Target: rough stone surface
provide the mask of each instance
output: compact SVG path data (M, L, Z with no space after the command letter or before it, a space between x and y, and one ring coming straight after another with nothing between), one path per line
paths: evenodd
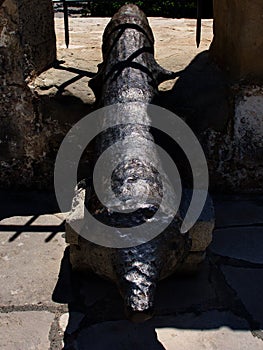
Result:
M19 50L20 56L16 56L16 52L13 52L13 56L15 56L15 62L21 63L15 67L24 69L23 74L24 78L40 73L48 67L53 64L56 57L56 44L52 2L49 0L45 0L40 2L36 0L5 0L1 7L1 43L2 53L4 53L7 48ZM17 46L12 45L16 40ZM12 52L10 52L10 56L5 59L10 59ZM22 40L19 42L19 36Z
M54 18L52 1L48 0L43 1L33 0L22 0L17 1L19 4L19 12L22 43L21 43L25 51L24 52L28 67L24 74L38 74L50 67L54 62L56 58L56 41L54 23Z
M84 218L85 198L86 188L84 187L79 187L79 188L75 190L75 194L73 199L72 201L72 205L71 210L67 216L66 221L66 226L65 228L66 232L65 236L66 240L67 243L72 244L78 244L78 234L81 230L83 226L84 222ZM74 226L75 230L73 228Z
M238 0L229 1L214 0L214 37L210 49L210 55L230 78L228 97L228 119L223 130L219 130L210 125L203 135L203 144L206 151L213 181L212 186L233 191L237 189L246 192L261 192L263 181L262 163L263 155L262 139L263 131L262 117L263 113L263 95L262 91L263 71L263 62L261 58L263 47L263 39L261 34L263 27L263 4L261 0L252 1L246 0L242 1Z
M188 255L184 261L177 269L179 273L183 273L187 274L189 273L191 274L198 271L200 267L200 264L205 260L206 256L206 251L200 251L194 252L190 251Z
M50 348L49 334L50 326L53 320L55 315L49 312L45 311L28 311L26 312L20 312L4 313L0 314L0 327L1 349L6 350L42 350Z
M1 306L24 305L32 304L37 305L52 305L51 296L57 280L60 262L65 246L65 241L60 235L64 228L60 226L63 221L55 216L47 215L43 215L36 218L31 224L27 224L32 217L13 217L0 221L0 255L1 259L0 272L0 281L1 286L0 293L0 302ZM44 241L58 229L59 232L48 242ZM13 241L8 241L19 231L21 231Z
M262 268L260 269L239 268L227 266L220 267L225 275L226 280L236 293L239 298L241 299L247 310L250 314L253 320L259 323L259 328L263 329L263 297L262 293L263 283L263 273Z
M237 86L232 86L232 91L231 95L233 100L233 111L223 131L217 131L213 128L209 128L202 133L202 142L207 158L211 177L213 180L211 184L213 188L235 192L241 191L249 193L253 192L262 193L263 176L262 167L262 141L263 127L262 123L263 109L263 96L262 87L250 85L246 86Z
M210 197L208 196L205 206L198 220L191 229L189 233L192 240L192 245L189 256L186 259L182 265L178 266L178 271L192 272L197 270L199 265L205 258L205 251L211 242L212 240L212 234L214 226L214 214L213 203ZM80 186L75 192L75 195L72 202L72 208L66 219L66 242L73 245L79 245L79 237L76 229L79 233L84 223L84 212L85 186ZM183 198L184 196L183 203L181 207L181 212L183 218L190 203L191 196L189 191L184 191ZM73 248L71 249L72 261L75 261L74 254L80 254ZM83 264L85 267L85 257L83 257L84 261L78 261L79 264ZM72 228L75 227L75 230ZM80 270L81 266L79 266Z
M204 252L211 242L212 240L212 234L214 227L215 223L214 208L213 203L211 198L208 193L206 202L202 211L197 221L189 231L189 234L192 240L191 252ZM184 190L183 193L181 203L181 214L183 218L184 218L188 208L190 204L192 194L191 191Z
M1 170L0 185L14 183L18 184L31 182L34 175L34 166L43 159L47 151L48 123L43 123L42 116L38 111L37 102L37 97L27 84L31 78L49 67L54 61L56 57L56 46L52 4L50 0L39 1L35 0L31 1L5 0L0 8L0 62L1 66L0 79L1 109L0 107L1 127L0 135L1 151L0 162Z
M231 1L223 0L214 0L214 39L212 45L212 54L219 63L232 77L240 79L247 78L252 78L263 81L263 62L261 58L263 47L263 38L261 34L263 27L263 20L262 16L263 10L263 4L261 0L255 0L252 2L248 0L235 0Z

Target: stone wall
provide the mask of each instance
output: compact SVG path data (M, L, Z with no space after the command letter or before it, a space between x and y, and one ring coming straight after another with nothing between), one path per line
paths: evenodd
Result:
M247 0L214 0L214 38L210 50L210 57L222 70L222 80L227 81L228 89L228 104L227 121L223 115L220 122L225 127L221 130L217 130L210 124L203 137L203 144L207 154L213 188L217 190L236 192L262 192L263 184L263 68L263 50L263 4L262 0L251 1Z
M253 79L263 81L263 61L262 57L263 47L263 0L214 0L214 38L211 50L213 56L220 66L229 73L232 78L239 79Z
M251 193L262 193L263 185L263 86L258 86L237 84L231 86L229 97L233 99L230 108L233 108L224 129L222 130L217 130L211 126L206 130L202 136L202 141L207 157L210 173L210 179L211 189L222 192Z
M64 34L63 19L58 19L59 47L59 53L67 62L67 66L81 67L79 79L72 84L73 73L64 69L50 69L34 81L34 77L47 68L55 61L56 53L52 5L51 0L0 0L0 72L0 186L26 185L30 187L52 187L53 166L59 144L72 124L88 113L94 101L87 84L87 77L81 77L84 67L88 74L96 71L96 66L100 61L100 41L103 29L108 20L100 20L100 27L97 23L98 19L91 18L74 23L71 17L71 25L76 28L71 33L71 45L68 50L64 49ZM199 135L207 155L210 172L210 182L212 190L243 192L261 192L263 187L263 91L259 66L263 61L259 44L261 37L262 17L257 16L261 2L255 0L249 6L247 0L214 0L215 4L214 40L209 55L205 53L198 55L184 70L171 91L163 92L164 107L170 108L186 119L195 132ZM172 56L166 55L162 64L175 71L181 70L190 56L195 56L194 35L190 45L190 30L195 24L185 25L184 30L174 31L174 20L165 19L165 26L171 20L170 33L167 28L161 41L157 41L157 52L166 52L168 46ZM222 69L210 62L207 56L211 57ZM155 26L154 32L158 39L158 30L165 31ZM180 44L174 44L175 32ZM243 34L238 36L238 29L232 29L236 25ZM37 80L41 80L41 85L36 88ZM203 29L203 40L206 28L204 24ZM86 32L87 28L92 28L91 32ZM256 54L257 47L261 54ZM167 43L165 37L169 35Z
M41 115L38 111L38 101L29 83L32 78L52 65L56 58L56 42L54 28L53 9L51 0L7 0L2 2L0 9L0 106L0 162L1 168L0 185L16 184L30 184L31 180L34 175L34 164L41 161L45 154L49 126L43 124Z

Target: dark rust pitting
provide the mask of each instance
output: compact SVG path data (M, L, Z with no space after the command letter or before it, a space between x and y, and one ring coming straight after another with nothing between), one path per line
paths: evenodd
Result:
M151 164L154 159L154 164L158 163L158 153L148 125L142 125L144 121L150 122L150 117L147 112L147 104L151 103L158 94L158 85L165 80L173 78L175 74L164 69L158 65L154 58L154 41L153 34L146 17L142 11L135 5L125 5L114 16L106 28L103 37L103 62L99 66L98 74L89 82L96 96L98 107L119 104L118 113L113 113L109 116L118 126L108 129L97 137L95 151L95 163L99 156L113 144L117 144L113 152L108 155L108 163L115 161L119 154L127 155L127 162L120 161L112 176L111 187L117 198L109 199L107 207L102 204L98 198L92 185L86 193L85 204L89 211L99 220L111 226L118 227L129 227L140 224L150 219L159 208L162 197L163 185L173 193L169 180L165 175L160 179L158 172ZM90 270L116 283L124 300L127 317L131 320L137 322L144 321L153 315L155 290L157 281L173 273L187 255L191 245L188 235L180 232L181 215L176 215L171 222L167 224L167 228L155 238L145 243L129 248L110 248L101 246L79 237L77 245L71 245L71 261L74 269ZM142 155L129 159L134 143L118 146L118 141L128 140L130 138L136 140L136 154ZM132 214L119 214L121 203L131 201ZM138 189L142 183L149 188L149 194L146 200L142 201ZM160 208L167 216L167 221L170 216L170 209L168 205ZM136 123L125 123L125 117L136 116ZM133 105L131 110L130 103L138 103L137 107ZM88 230L89 223L82 228Z

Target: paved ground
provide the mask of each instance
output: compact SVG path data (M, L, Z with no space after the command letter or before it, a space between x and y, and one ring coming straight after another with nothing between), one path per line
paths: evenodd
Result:
M0 230L0 325L1 349L19 350L38 349L61 349L65 330L66 349L165 349L169 350L182 349L201 349L254 350L263 348L263 200L263 196L214 196L216 215L216 225L213 242L208 252L208 257L197 276L181 277L174 276L160 283L156 294L156 317L144 324L135 325L125 320L122 309L122 302L115 287L106 282L94 277L81 280L70 272L67 249L63 237L63 217L58 214L54 197L50 194L30 192L13 192L1 191L0 209L1 213Z
M179 277L172 276L159 284L156 296L156 316L145 324L134 325L124 319L121 299L114 286L93 276L84 280L71 273L66 246L63 237L63 217L59 214L53 194L39 192L12 192L1 190L0 195L0 325L1 350L62 349L64 337L65 349L91 350L108 349L162 349L173 350L177 349L252 350L263 349L263 196L214 196L216 211L216 226L213 242L208 252L207 259L197 276ZM68 50L64 47L62 19L57 18L58 58L66 62L58 69L52 69L42 74L35 83L39 93L49 98L65 94L81 101L86 106L95 100L87 85L89 78L96 70L96 66L100 61L100 37L108 19L75 19L70 22L71 42ZM195 22L190 20L150 19L156 38L156 57L160 64L175 71L185 68L198 53L208 48L211 40L211 21L204 21L201 49L195 49ZM50 101L50 110L56 104L53 110L58 113L59 102ZM173 80L162 87L166 89L174 85ZM67 105L69 117L74 109ZM65 108L60 110L65 114Z
M71 18L69 27L70 39L70 44L67 50L64 39L64 27L62 18L55 18L58 54L58 60L62 63L57 68L53 68L42 74L37 78L33 85L37 88L39 95L60 97L67 96L74 96L74 102L89 104L94 102L94 96L92 91L88 86L88 81L97 71L97 65L102 61L101 50L101 41L103 32L105 27L109 21L109 18ZM155 41L155 56L159 64L165 68L175 71L180 71L189 65L196 55L209 48L212 38L212 20L203 20L202 29L202 39L199 49L196 48L195 39L195 28L196 24L195 20L189 19L150 18L149 22L154 33ZM161 89L168 89L173 87L175 81L171 80L162 84Z

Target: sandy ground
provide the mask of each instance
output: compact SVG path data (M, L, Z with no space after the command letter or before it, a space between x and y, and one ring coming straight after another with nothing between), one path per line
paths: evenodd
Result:
M59 87L63 84L64 88L63 93L74 95L79 98L85 103L91 103L95 100L93 94L88 85L89 77L89 73L96 73L98 64L102 61L101 50L101 46L102 34L110 18L70 18L69 24L70 32L70 41L69 48L66 48L64 38L64 23L62 18L55 18L57 45L57 59L65 63L60 64L66 69L60 70L53 68L42 74L36 79L34 85L40 95L53 94L57 93ZM158 63L167 69L174 71L179 71L187 67L197 54L208 49L211 43L213 35L212 30L212 20L203 20L202 27L202 40L199 48L196 47L195 40L195 31L196 21L191 19L148 18L154 34L155 40L155 56ZM174 84L174 79L162 84L159 89L170 89ZM79 72L82 77L76 79ZM73 68L75 72L71 71L67 71Z

